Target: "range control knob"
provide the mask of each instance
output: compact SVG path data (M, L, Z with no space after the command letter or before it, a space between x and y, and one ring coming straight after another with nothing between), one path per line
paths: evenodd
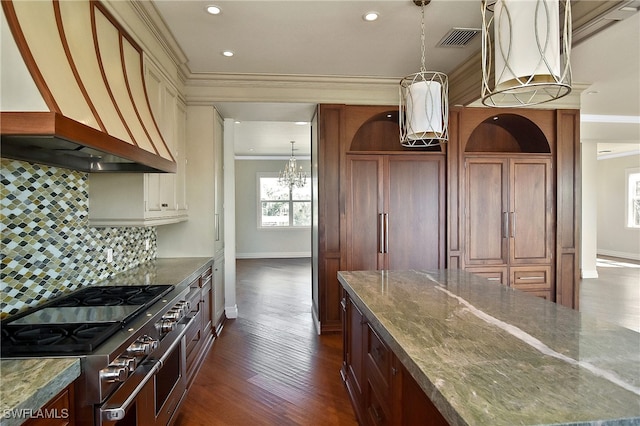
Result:
M176 326L177 322L176 320L163 318L160 323L160 332L164 334L164 333L168 333L174 330Z
M163 320L174 320L176 321L180 319L184 316L184 314L181 310L174 308L173 308L164 315L162 317Z
M177 304L177 305L184 313L185 315L190 312L191 307L189 301L182 301Z
M134 357L138 357L147 355L152 351L149 344L138 340L133 343L128 347L126 351L128 355Z
M127 378L130 370L126 367L115 365L110 365L100 371L100 376L101 380L111 383L114 382L124 382Z
M157 349L158 347L158 340L155 339L147 335L143 335L139 340L145 343L149 346L149 352L151 352Z
M113 366L123 367L127 369L129 372L133 372L135 370L136 366L136 358L135 358L123 356L115 359L111 364Z
M126 351L128 356L134 357L138 357L147 355L158 347L158 341L150 337L145 335L138 339L128 347Z

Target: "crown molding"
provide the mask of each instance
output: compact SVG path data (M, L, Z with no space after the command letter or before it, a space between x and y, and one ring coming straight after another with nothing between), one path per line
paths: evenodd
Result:
M311 75L278 75L215 73L192 73L188 78L185 85L185 97L189 105L209 104L213 101L224 102L303 102L384 105L399 103L399 78L361 77Z

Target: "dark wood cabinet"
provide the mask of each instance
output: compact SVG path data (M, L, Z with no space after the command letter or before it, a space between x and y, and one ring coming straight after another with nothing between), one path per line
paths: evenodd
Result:
M444 267L444 155L416 154L412 155L347 155L347 162L346 241L347 253L346 262L348 270L405 269L436 269Z
M353 302L344 289L342 305L344 310L343 323L344 355L341 375L346 387L359 423L364 426L399 425L423 425L442 426L449 425L415 380L380 336L374 326L368 322L362 312Z
M74 410L74 384L72 383L55 396L41 408L33 413L34 417L28 419L22 424L25 426L72 426L76 424L74 418L75 413Z
M358 418L362 418L363 414L363 399L365 380L364 375L365 361L363 352L365 348L366 338L366 323L360 310L345 296L342 302L343 316L345 319L343 326L343 365L341 371L342 378L346 386Z
M496 279L506 285L510 285L549 299L551 292L551 266L554 234L552 221L554 210L551 165L551 159L543 157L466 156L464 165L465 175L465 248L464 259L467 270Z
M350 269L387 268L401 269L410 267L437 268L446 266L445 247L446 206L445 157L444 148L436 146L427 149L405 148L399 144L398 106L328 105L319 105L312 123L312 164L314 215L317 219L312 228L312 262L313 314L322 333L340 331L342 327L340 305L341 287L337 279L337 271ZM381 221L389 238L384 242L383 253L379 253ZM414 250L406 250L410 244Z
M397 106L319 105L312 126L312 155L314 222L312 229L313 286L313 315L322 333L341 331L341 292L336 273L341 270L366 269L446 268L464 269L577 309L578 301L580 230L580 163L579 110L566 110L473 108L451 107L449 114L449 142L443 146L417 150L400 146Z
M463 269L502 283L573 308L578 308L579 256L579 205L580 201L578 111L530 109L514 109L509 111L480 108L453 108L450 112L450 139L447 145L447 267Z

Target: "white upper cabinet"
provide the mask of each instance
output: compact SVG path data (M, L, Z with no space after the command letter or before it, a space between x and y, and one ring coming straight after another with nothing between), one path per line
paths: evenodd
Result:
M177 173L154 173L138 174L134 173L104 174L89 174L89 218L91 226L155 226L180 222L188 219L186 190L186 106L180 98L177 90L154 63L146 59L144 69L146 86L150 106L159 130L177 165Z

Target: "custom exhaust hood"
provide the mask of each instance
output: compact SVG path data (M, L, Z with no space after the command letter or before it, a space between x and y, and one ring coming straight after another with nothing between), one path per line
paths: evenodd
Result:
M4 157L91 172L176 172L176 162L161 135L152 114L144 82L142 50L98 1L22 1L2 0L1 52L0 130L1 136L0 156Z

